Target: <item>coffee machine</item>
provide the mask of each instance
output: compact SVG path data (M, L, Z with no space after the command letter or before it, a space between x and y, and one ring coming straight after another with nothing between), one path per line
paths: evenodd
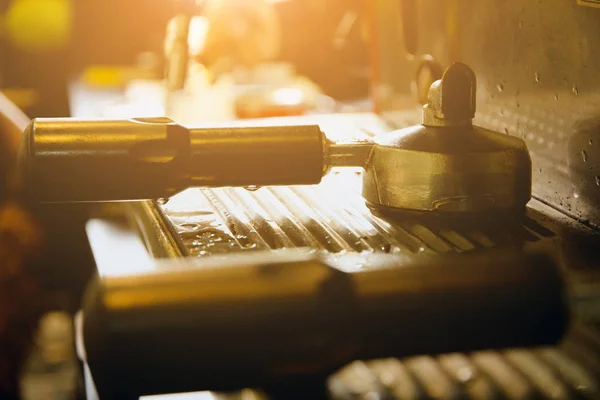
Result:
M600 174L594 163L599 80L595 77L600 11L591 0L544 4L527 2L376 0L368 4L364 21L371 50L373 112L324 115L186 126L162 117L121 120L35 120L25 132L20 155L30 197L41 203L112 202L87 223L87 235L98 271L77 319L78 349L89 398L125 398L201 390L232 391L253 387L231 396L425 399L429 398L596 398L600 390L600 354L596 332L595 274ZM571 324L566 323L566 306L572 311ZM567 336L555 345L567 325Z

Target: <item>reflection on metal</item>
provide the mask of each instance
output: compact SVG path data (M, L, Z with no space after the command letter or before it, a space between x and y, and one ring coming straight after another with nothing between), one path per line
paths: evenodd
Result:
M148 253L154 258L171 258L183 256L183 251L179 245L179 241L175 239L177 233L172 230L172 225L165 220L163 215L154 205L152 201L144 201L142 202L132 202L127 204L123 211L130 220L132 226L136 228L140 236L144 241Z
M410 253L458 252L495 247L520 246L542 242L556 237L557 227L539 211L548 212L543 204L533 201L522 219L484 223L479 219L468 221L438 221L421 218L417 215L399 215L392 218L374 215L361 197L362 175L361 169L333 169L320 185L262 188L253 192L236 188L212 189L190 189L175 196L165 205L160 207L176 233L177 239L187 255L204 257L212 255L225 255L233 252L271 249L275 250L293 247L308 247L336 253L353 252Z
M152 265L153 261L136 232L130 230L128 226L119 223L98 219L91 219L86 225L86 229L98 271L101 276L106 275L121 275L125 276L145 271Z
M600 1L598 0L577 0L577 3L580 5L598 8L600 8Z
M565 293L558 266L547 255L504 249L482 253L421 257L382 254L334 256L303 251L272 252L203 259L163 259L144 272L124 276L117 273L102 276L90 287L83 309L83 335L86 357L101 397L109 399L192 390L235 390L247 387L259 387L266 390L299 379L323 380L337 369L354 360L386 356L397 356L555 343L562 335L566 324ZM439 330L451 325L455 328L445 331L443 341L439 341Z
M594 334L578 323L560 347L543 347L532 350L513 349L505 351L490 351L476 352L469 355L454 353L436 357L424 356L412 357L400 360L386 359L366 362L358 361L346 367L329 379L328 384L332 399L347 400L368 397L401 400L407 399L424 400L433 398L474 400L479 399L509 400L534 398L542 400L596 399L600 394L599 346L593 344L586 346L580 343L594 343Z
M423 107L423 125L406 128L374 139L375 145L366 165L363 196L374 207L379 208L457 213L491 213L505 211L520 212L531 198L531 163L526 146L523 141L473 126L471 121L475 114L476 79L472 70L464 64L454 64L446 70L442 78L431 86L428 104Z
M512 0L500 2L493 0L454 0L450 1L425 0L418 2L419 54L430 54L445 67L456 61L464 62L476 71L478 80L478 111L475 123L483 127L523 139L532 155L533 195L551 206L596 228L600 227L600 189L595 178L600 175L600 160L597 156L600 143L600 103L598 71L600 67L600 53L592 50L600 47L600 9L580 5L593 5L594 1L568 1L543 2ZM413 75L414 68L406 59L406 52L402 45L402 32L398 31L399 13L390 13L390 6L398 2L378 0L374 2L376 18L381 24L373 57L379 60L373 75L379 78L377 85L388 87L388 97L376 99L388 123L394 124L398 100L410 96L410 84L405 80ZM581 154L584 150L589 155L584 163ZM404 127L403 122L399 120L398 128Z
M237 126L190 128L181 126L166 118L138 118L125 120L38 119L33 121L23 134L19 156L23 173L27 181L31 198L43 202L113 201L167 198L190 186L234 186L300 184L318 183L326 170L324 155L325 138L318 125L288 126Z

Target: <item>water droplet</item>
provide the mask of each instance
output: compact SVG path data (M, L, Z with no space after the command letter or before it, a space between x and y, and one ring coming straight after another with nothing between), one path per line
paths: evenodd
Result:
M244 187L246 190L253 192L258 190L262 187L258 186L253 185Z
M595 181L597 186L600 186L600 176L595 176Z
M196 231L200 229L200 225L196 223L184 223L178 226L182 230L187 232Z
M537 84L538 83L540 82L540 76L538 72L535 72L534 76L534 80Z
M504 128L505 135L506 133L508 136L509 132L509 129L508 128Z
M593 139L590 139L589 141L589 145L592 145L593 143Z
M554 98L557 102L559 99L559 94L557 94L559 93L555 94Z
M156 200L156 203L161 206L163 206L167 204L169 200L168 198L160 198Z
M579 199L580 195L578 193L574 193L574 197L575 199Z
M474 378L474 373L472 369L468 367L462 367L464 368L460 368L457 372L457 376L462 383L466 383L470 381Z
M392 248L392 245L390 244L386 244L382 246L381 250L386 253L390 253Z
M587 152L585 150L581 151L581 153L582 159L584 163L587 162Z
M574 95L577 96L579 93L578 89L576 85L573 85L573 86L572 90Z
M420 247L418 251L421 252L425 252L426 248L425 250L425 247Z
M504 85L502 84L498 84L497 87L498 92L503 92L504 88Z
M524 21L520 20L519 23L519 28L523 28L524 26Z

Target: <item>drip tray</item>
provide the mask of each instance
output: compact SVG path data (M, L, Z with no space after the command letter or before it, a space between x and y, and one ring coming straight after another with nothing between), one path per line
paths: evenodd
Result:
M382 218L372 214L361 195L361 170L339 169L329 174L319 186L268 187L257 189L228 188L220 189L190 189L174 197L165 204L158 206L174 233L185 256L204 256L250 250L275 250L304 247L336 253L350 252L423 253L459 252L503 246L517 246L557 237L557 228L542 212L544 205L534 200L525 217L515 222L481 223L477 221L465 221L461 223L441 223L416 217L404 218Z

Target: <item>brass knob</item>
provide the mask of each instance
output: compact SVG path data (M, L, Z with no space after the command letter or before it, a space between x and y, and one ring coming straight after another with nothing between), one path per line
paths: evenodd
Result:
M446 69L441 79L433 83L430 88L428 98L428 104L424 105L423 120L423 126L470 126L474 117L476 109L476 77L473 71L467 65L460 63L456 63Z

